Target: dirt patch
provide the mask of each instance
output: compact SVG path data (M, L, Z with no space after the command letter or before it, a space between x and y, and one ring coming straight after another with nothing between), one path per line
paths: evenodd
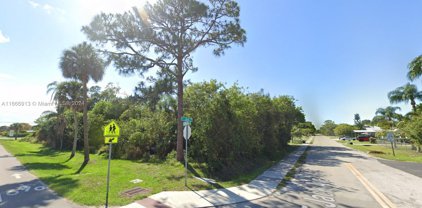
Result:
M384 152L380 151L369 151L368 154L386 154Z

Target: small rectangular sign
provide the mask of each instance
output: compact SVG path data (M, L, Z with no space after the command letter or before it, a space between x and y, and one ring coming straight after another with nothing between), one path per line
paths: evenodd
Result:
M105 137L105 144L116 143L118 142L118 137Z
M184 117L181 117L181 121L186 122L192 123L191 122L194 120L192 118L186 117L182 116Z

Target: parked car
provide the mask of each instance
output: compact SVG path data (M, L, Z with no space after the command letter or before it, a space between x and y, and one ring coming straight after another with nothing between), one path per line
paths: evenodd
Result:
M356 139L352 137L348 137L347 136L343 137L340 137L339 140L348 141L354 140Z
M364 141L369 141L370 140L370 136L368 135L361 135L356 138L356 139L361 142Z

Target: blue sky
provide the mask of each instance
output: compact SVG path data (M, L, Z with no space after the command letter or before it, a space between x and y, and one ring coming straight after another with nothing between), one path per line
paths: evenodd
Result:
M230 85L236 81L250 92L262 89L274 96L281 95L290 95L295 97L303 108L307 119L318 124L329 118L337 123L353 123L353 113L359 113L363 119L371 119L378 107L385 107L389 105L387 97L388 92L406 83L407 64L415 57L422 53L421 29L420 25L422 1L358 0L343 1L333 0L329 1L271 0L258 1L238 0L241 7L241 23L247 32L248 40L244 47L234 47L226 52L226 56L214 57L208 48L195 51L194 60L199 69L196 73L186 75L194 82L216 79ZM43 111L55 108L49 107L30 106L26 107L11 107L1 106L2 102L15 101L49 101L49 96L45 93L48 82L64 80L57 65L62 51L85 40L85 35L79 31L82 26L88 24L93 16L101 11L110 12L121 12L129 9L134 5L142 5L144 0L90 0L60 1L36 0L3 1L0 10L0 85L2 91L0 95L0 125L12 122L33 122ZM108 82L116 82L127 94L131 94L140 77L124 77L117 75L113 68L109 67L103 81L97 84L104 87ZM398 105L403 108L402 113L409 111L408 105ZM416 84L422 91L421 80L416 80Z

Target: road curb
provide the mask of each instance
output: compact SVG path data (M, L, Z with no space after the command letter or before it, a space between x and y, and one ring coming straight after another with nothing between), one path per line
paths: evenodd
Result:
M297 159L293 166L289 170L284 177L282 182L280 182L279 185L283 182L286 183L290 181L290 180L283 181L288 177L287 176L287 174L294 169L297 169L301 167L296 167L296 164L298 164L300 158L310 149L310 145L308 144L312 144L313 140L313 138L312 138L310 143L307 142L307 143L301 146L306 146L306 147ZM266 198L274 195L277 191L282 190L285 186L280 187L278 186L274 191L269 194L262 197L251 200L248 200L235 203L227 204L224 205L238 204L241 203L248 201L254 201Z
M281 182L285 181L286 177L292 169L296 168L298 161L306 152L309 148L309 144L301 145L294 151L275 164L249 183L244 185L222 189L218 189L198 191L161 192L153 195L143 200L137 201L123 207L155 207L149 205L153 202L170 207L211 207L228 205L241 203L249 201L253 201L268 197L272 195L277 191L281 189L279 186Z

